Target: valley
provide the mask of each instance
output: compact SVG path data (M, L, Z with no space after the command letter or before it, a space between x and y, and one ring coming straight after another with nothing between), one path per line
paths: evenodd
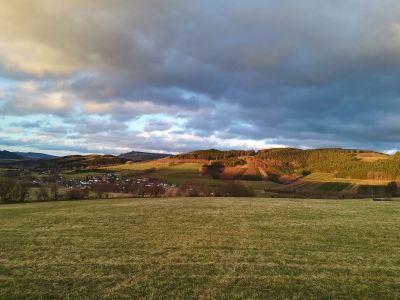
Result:
M127 159L128 155L75 155L43 159L30 159L6 152L5 158L0 159L0 186L6 186L0 190L0 199L11 199L11 191L6 189L7 181L15 181L15 185L28 191L23 201L78 199L89 199L98 197L100 189L108 197L148 197L156 195L161 197L198 196L206 197L219 196L237 196L275 198L283 197L345 199L376 197L395 197L398 192L397 182L400 178L400 160L398 154L390 155L364 150L342 149L321 149L305 150L289 148L278 148L256 151L241 150L221 151L213 149L196 151L175 155L162 155L159 159L145 160L148 156L141 152L130 152L137 161ZM152 182L151 186L146 186L145 182ZM158 155L153 153L150 157Z

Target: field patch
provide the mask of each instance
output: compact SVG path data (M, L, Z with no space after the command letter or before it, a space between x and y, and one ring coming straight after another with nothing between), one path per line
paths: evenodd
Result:
M248 159L247 162L247 168L244 172L241 177L244 180L251 180L258 181L262 180L262 177L257 166L256 165L254 160L250 159Z
M205 184L212 186L218 185L222 182L220 180L214 179L207 175L203 175L198 171L203 164L193 163L185 163L166 167L158 169L151 174L151 178L152 177L159 179L171 184L176 184L191 183L200 185Z
M109 167L105 167L101 169L116 171L115 172L126 170L141 171L156 168L156 169L168 167L170 164L166 162L153 161L148 161L148 162L128 163L130 162L123 164Z
M360 185L358 189L358 193L360 196L373 197L378 196L387 195L387 187L385 186L367 185Z
M241 178L244 173L245 173L247 169L243 167L225 167L223 171L220 175L219 178L222 179L237 179Z
M348 183L332 182L321 183L317 188L317 190L322 191L328 191L326 192L334 191L339 192L343 191L352 187L352 184Z
M283 185L270 190L273 192L281 193L297 197L301 197L304 198L308 196L316 198L334 198L343 197L344 194L348 197L356 196L358 187L357 185L351 183L333 182L327 182L307 181L299 180L295 182L287 185Z
M82 170L65 171L60 173L60 175L67 179L84 179L87 177L101 177L105 174L110 173L112 172L109 170L100 169L90 170L80 169Z
M357 153L356 156L358 159L369 162L373 162L379 160L385 160L390 158L390 156L382 153L368 152L366 153Z
M355 179L339 178L335 177L335 175L331 173L313 173L303 178L302 180L306 181L325 182L336 182L349 183L363 185L385 185L390 181L388 180L381 180L359 179Z

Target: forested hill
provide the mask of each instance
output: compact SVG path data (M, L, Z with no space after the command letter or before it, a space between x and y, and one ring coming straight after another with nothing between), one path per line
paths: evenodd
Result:
M293 148L276 148L257 151L242 151L238 150L228 151L221 151L213 149L196 151L175 156L178 159L200 159L212 161L218 161L227 167L232 166L232 162L237 165L242 164L245 159L251 157L268 163L270 167L276 171L290 175L295 174L304 174L317 172L330 173L334 173L336 177L347 178L372 179L400 179L400 154L392 155L388 155L381 153L367 150L349 149L340 149L336 148L328 149L319 149L305 150Z
M194 160L192 159L207 160L221 160L238 157L248 156L252 156L256 155L256 151L252 150L235 150L223 151L214 149L210 149L208 150L199 150L191 152L181 154L174 156L175 158L180 159L189 159Z
M266 160L274 160L282 162L290 167L289 173L301 170L307 172L319 172L334 173L338 177L344 178L375 179L395 179L400 178L400 155L391 156L376 152L365 150L329 149L302 150L298 149L271 149L259 151L257 155L258 158Z

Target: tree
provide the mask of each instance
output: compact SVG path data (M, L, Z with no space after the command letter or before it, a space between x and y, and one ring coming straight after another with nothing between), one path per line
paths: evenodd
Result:
M106 199L107 197L108 199L108 193L112 187L113 186L109 184L104 182L100 182L102 183L97 183L92 185L91 188L96 194L99 199L102 199L105 194Z
M151 196L154 197L158 197L164 194L165 192L165 190L163 186L159 185L155 184L157 185L154 185L151 191Z
M22 202L26 201L29 195L29 190L30 186L28 182L19 182L19 183L15 185L12 194L12 200L18 202Z
M13 196L13 192L15 188L16 182L16 181L10 178L6 178L8 179L0 179L0 202L3 203L8 203L12 201Z
M50 199L50 195L48 189L44 186L42 184L36 192L36 197L38 201L49 201Z
M59 188L57 184L53 184L52 186L51 184L50 190L50 194L51 200L55 200L55 201L59 200Z
M387 191L391 196L395 196L397 192L397 183L394 181L392 181L388 183L387 187Z
M26 201L29 195L29 191L30 185L28 182L24 181L18 181L14 179L8 178L6 179L1 179L0 182L0 203L21 202Z

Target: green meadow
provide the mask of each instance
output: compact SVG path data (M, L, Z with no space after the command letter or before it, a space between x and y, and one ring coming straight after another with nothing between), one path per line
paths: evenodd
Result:
M397 298L400 286L400 202L374 202L370 200L307 200L236 198L172 198L168 199L128 199L0 205L0 299L121 299L150 298L157 299L196 298L209 299L274 298L278 299L385 298Z

